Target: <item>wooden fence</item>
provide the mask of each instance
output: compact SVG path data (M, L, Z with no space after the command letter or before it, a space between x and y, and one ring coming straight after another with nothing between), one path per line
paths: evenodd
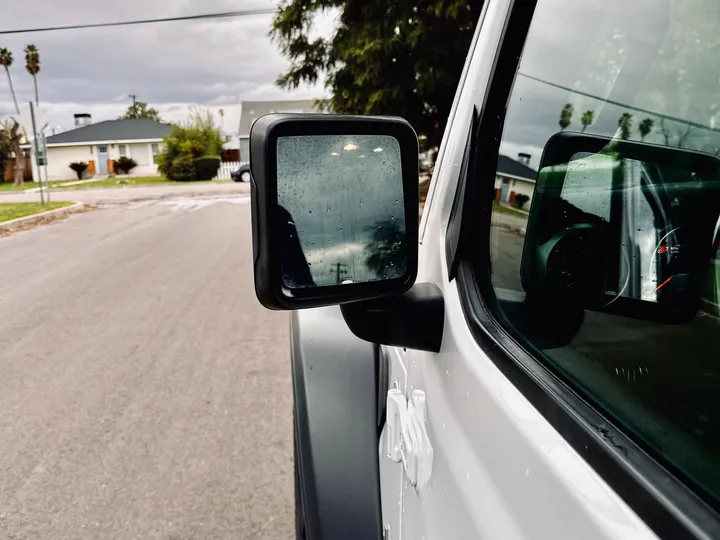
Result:
M217 175L213 180L231 180L231 173L237 170L242 165L246 164L246 162L235 161L237 162L222 162L219 170Z

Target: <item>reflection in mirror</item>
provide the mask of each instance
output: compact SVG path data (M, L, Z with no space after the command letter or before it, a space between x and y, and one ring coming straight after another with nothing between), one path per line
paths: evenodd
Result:
M403 277L407 270L407 252L400 145L394 137L382 135L321 135L280 137L277 141L278 230L283 240L283 250L280 255L283 284L289 289L367 282Z
M688 163L690 158L676 151L676 162L632 159L616 152L599 154L577 153L566 163L541 168L537 186L542 196L535 199L544 218L538 223L538 239L543 260L541 266L548 282L571 292L576 298L587 297L585 307L593 309L610 306L618 297L656 303L675 302L691 293L691 283L707 271L708 247L720 205L708 197L708 190L717 185L716 169L705 167L696 169ZM703 161L715 159L707 155Z

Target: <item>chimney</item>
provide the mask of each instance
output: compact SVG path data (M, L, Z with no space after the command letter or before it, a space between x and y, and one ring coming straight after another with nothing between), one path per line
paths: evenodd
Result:
M74 114L75 123L75 127L78 128L86 126L92 124L91 115L86 113Z
M517 161L527 166L529 166L531 157L531 155L527 153L518 153L518 157Z

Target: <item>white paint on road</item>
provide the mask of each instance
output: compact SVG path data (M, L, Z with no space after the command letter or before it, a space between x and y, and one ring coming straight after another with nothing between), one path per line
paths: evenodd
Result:
M218 203L227 203L239 205L250 204L250 198L246 196L242 196L240 197L229 197L207 198L186 198L161 201L161 204L173 207L173 212L183 212L187 211L192 212L211 206Z

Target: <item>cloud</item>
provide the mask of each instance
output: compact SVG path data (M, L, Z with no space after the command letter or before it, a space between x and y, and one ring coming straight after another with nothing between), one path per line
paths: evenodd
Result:
M273 15L257 15L227 19L174 22L94 29L72 30L0 36L0 45L13 50L15 62L11 69L19 102L27 102L33 98L33 81L24 68L23 48L29 43L37 44L41 55L41 71L38 77L40 98L51 114L53 125L72 128L74 112L90 112L96 120L112 119L130 104L129 93L158 108L171 119L188 104L202 104L227 109L243 100L304 99L324 96L323 86L303 86L292 92L287 92L275 86L274 81L289 65L268 35ZM127 0L108 9L108 3L91 0L78 0L60 5L53 0L36 0L28 4L3 2L1 29L10 29L143 19L273 7L273 3L260 0L251 3L227 0L208 0L202 3L171 0ZM0 115L12 112L13 106L5 79L0 82ZM316 30L324 35L331 33L334 26L333 15L319 17Z

